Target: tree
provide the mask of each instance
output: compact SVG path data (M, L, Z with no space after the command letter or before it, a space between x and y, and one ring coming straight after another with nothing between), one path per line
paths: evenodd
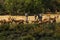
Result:
M44 9L47 10L48 8L53 12L54 12L58 9L59 11L60 7L60 4L59 6L60 2L59 0L42 0L43 6L44 4Z
M5 13L5 9L3 5L4 4L0 4L0 15L3 15Z
M11 15L12 14L16 14L16 9L17 11L16 4L16 0L5 0L4 5L7 13Z
M2 11L2 10L6 12L6 14L15 15L24 15L25 13L29 13L29 15L31 15L38 14L43 12L43 13L47 11L49 8L51 12L55 12L57 11L55 10L60 11L60 0L5 0L4 3L5 4L0 5L1 8L2 6L2 9L0 9ZM1 12L1 13L2 13L3 12Z

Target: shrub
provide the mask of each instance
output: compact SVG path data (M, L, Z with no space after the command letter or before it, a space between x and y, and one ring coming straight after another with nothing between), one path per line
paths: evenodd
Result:
M5 39L9 40L7 39L14 40L12 39L19 40L43 40L41 39L45 40L46 38L46 40L50 39L53 40L54 39L55 40L55 38L58 40L60 37L60 32L59 34L60 28L59 30L60 26L59 24L60 24L60 23L51 24L50 23L46 24L47 23L43 24L39 25L41 24L15 24L17 23L7 24L8 23L0 25L0 36L1 40L5 40ZM54 26L56 30L53 30L52 26L53 27ZM3 38L4 39L2 39L2 38Z

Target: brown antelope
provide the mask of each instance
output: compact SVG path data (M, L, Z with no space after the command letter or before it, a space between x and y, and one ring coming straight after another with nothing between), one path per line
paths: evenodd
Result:
M42 23L46 23L50 21L48 19L44 19L42 22Z
M37 21L32 21L32 23L39 23L38 19Z
M45 16L47 15L43 16L42 23L48 23L49 21L49 16Z
M1 24L6 22L6 20L5 19L1 19L0 22Z
M6 23L12 23L11 17L8 18L3 20L5 24Z
M19 23L19 24L24 23L24 20L20 19L21 20L17 20L13 18L12 17L12 22Z
M56 17L52 18L50 18L50 23L52 23L56 22Z
M0 21L1 25L3 22L2 18Z

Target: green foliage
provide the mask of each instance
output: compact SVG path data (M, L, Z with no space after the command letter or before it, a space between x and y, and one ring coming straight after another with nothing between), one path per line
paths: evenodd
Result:
M60 28L60 25L59 25L60 23L56 23L56 26L55 26L56 28L55 28L56 30L53 30L53 28L52 29L49 29L49 27L52 27L52 26L49 26L53 24L50 24L48 25L46 24L43 26L43 24L40 27L39 24L15 24L15 23L12 23L12 24L7 24L8 23L0 25L0 40L55 40L56 39L56 40L59 40L60 37L60 33L59 32L60 29L59 29ZM55 24L54 25L55 25Z
M60 11L60 1L58 0L5 0L2 5L5 7L0 6L2 9L1 10L5 10L5 15L6 14L15 15L24 15L25 13L29 13L31 15L40 13L44 13L45 12L49 9L51 9L49 10L53 12L57 11L55 10ZM0 12L1 14L2 12L2 11ZM4 12L4 11L3 11L3 12Z
M0 15L4 14L5 10L4 6L1 4L0 5Z

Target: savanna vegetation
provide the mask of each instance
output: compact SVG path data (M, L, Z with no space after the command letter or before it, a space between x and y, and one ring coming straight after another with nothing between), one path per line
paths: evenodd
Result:
M9 22L11 21L7 22L4 20L2 21L1 19L0 23L1 21L0 26L0 40L60 40L60 23L51 23L47 22L49 23L44 23L40 24L36 23L28 24L30 23L25 24L21 23L23 24L18 24L14 22ZM29 13L27 14L32 15L36 14L49 12L53 13L60 12L60 0L0 0L0 15L25 15L25 13ZM12 21L16 21L17 20L14 20ZM19 23L20 21L21 20L18 21ZM5 23L4 24L4 22L5 22Z
M44 13L48 11L55 12L57 11L60 12L60 0L1 0L0 3L0 15L4 15L2 14L7 15L5 14L14 15L25 15L23 14L28 13L30 15L42 13Z
M7 24L1 24L0 27L0 40L60 40L60 23L52 23L54 24L50 23L46 23L39 25L41 24L35 24L37 23L33 24L17 24L15 23L9 24L5 23Z

